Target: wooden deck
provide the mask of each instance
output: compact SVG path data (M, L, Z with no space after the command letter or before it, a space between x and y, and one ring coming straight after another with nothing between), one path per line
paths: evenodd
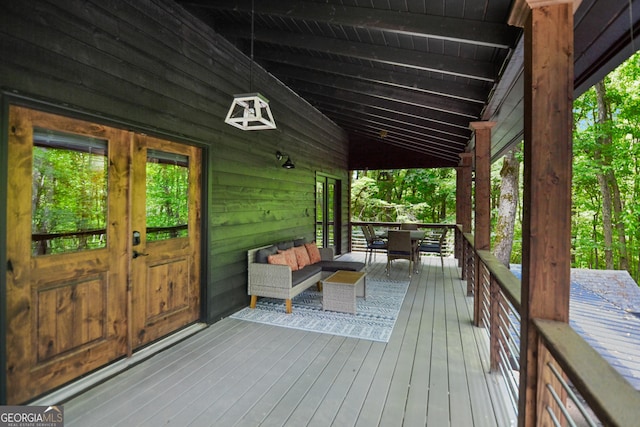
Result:
M421 271L413 276L389 344L276 327L226 318L65 403L65 426L153 426L169 424L179 426L402 426L515 426L514 416L502 392L500 378L488 372L488 341L484 331L472 326L472 300L466 296L466 283L460 281L455 259L446 259L444 275L437 257L424 257ZM376 263L368 269L369 276L384 275L385 256L378 254ZM396 261L392 269L394 275L407 275L408 262ZM346 256L362 260L365 254L355 253Z

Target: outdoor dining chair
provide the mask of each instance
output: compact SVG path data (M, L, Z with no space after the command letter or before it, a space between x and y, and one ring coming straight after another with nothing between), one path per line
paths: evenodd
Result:
M414 249L412 244L410 231L404 230L389 230L388 234L387 251L387 268L386 266L387 275L389 275L392 261L399 259L405 259L409 261L409 278L413 270L414 257Z
M448 228L442 228L436 232L426 235L422 242L420 243L419 250L420 254L427 253L437 254L440 256L442 269L444 273L444 267L443 254L445 247L446 237Z
M376 253L375 250L383 250L387 249L387 243L383 240L377 237L370 226L364 225L366 226L361 226L366 241L367 247L367 256L365 259L365 264L370 264L372 257L374 257ZM368 261L366 260L368 256Z

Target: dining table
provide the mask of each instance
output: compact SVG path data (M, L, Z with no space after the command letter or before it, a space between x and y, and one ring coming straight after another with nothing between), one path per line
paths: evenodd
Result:
M382 238L388 238L388 232L391 231L409 231L411 238L412 241L419 241L423 240L426 234L426 230L408 230L390 229L386 229L381 232L381 233L376 235Z
M410 233L413 250L414 263L418 266L420 251L419 253L420 242L425 238L426 232L425 230L400 230L395 228L393 229L385 229L379 234L376 235L383 239L388 239L388 235L389 231L406 231Z

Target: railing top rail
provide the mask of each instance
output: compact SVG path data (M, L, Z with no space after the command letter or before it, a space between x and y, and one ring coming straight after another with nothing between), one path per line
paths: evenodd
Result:
M395 227L399 228L403 222L386 222L364 221L351 221L351 226L358 226L370 224L376 227ZM456 227L456 224L442 223L414 223L420 228L444 228L442 227L452 228Z
M546 347L604 425L611 426L637 426L640 419L640 393L636 390L567 323L548 320L534 319L533 322L540 333Z
M521 281L503 264L490 251L484 250L478 250L476 252L491 274L499 284L504 294L517 311L520 312L521 304Z
M471 233L462 233L463 236L471 246L472 248L474 247L475 239L473 234Z

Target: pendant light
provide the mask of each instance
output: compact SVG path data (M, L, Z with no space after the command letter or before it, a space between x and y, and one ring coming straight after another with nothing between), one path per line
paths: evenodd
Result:
M256 130L275 129L276 125L271 112L268 99L259 93L248 93L244 94L237 94L236 93L224 122L242 130ZM250 71L249 75L250 91L252 90L252 73L254 58L253 48L254 38L254 4L252 0L251 21L251 32Z

